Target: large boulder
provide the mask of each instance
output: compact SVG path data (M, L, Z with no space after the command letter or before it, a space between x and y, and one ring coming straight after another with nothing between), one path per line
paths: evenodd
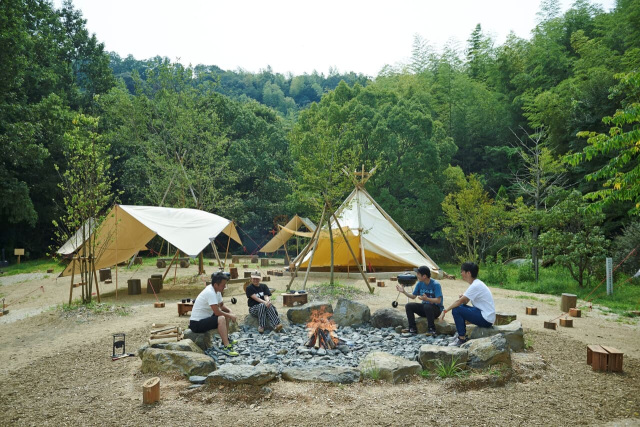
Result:
M353 326L368 323L371 317L370 308L365 304L349 300L344 298L340 298L337 303L334 311L333 320L340 326Z
M204 354L204 351L194 342L190 339L184 339L178 342L164 343L153 344L149 347L153 348L157 348L166 350L183 351L189 351Z
M144 373L157 372L173 372L177 371L186 376L201 375L206 375L215 370L216 366L215 361L210 357L204 354L190 351L181 351L146 348L141 354L142 363L141 370Z
M207 378L206 383L211 384L239 384L262 385L275 379L278 373L276 366L264 365L253 366L251 365L243 365L225 364L220 366L218 370L210 373Z
M410 360L384 352L371 352L362 360L358 367L364 376L391 382L395 384L407 377L419 374L421 370L421 366L418 362Z
M371 317L370 322L372 326L378 328L395 327L399 326L404 327L408 327L408 321L405 313L395 309L390 309L386 308L384 309L380 309L374 312L374 313Z
M190 329L186 329L183 333L184 338L192 340L199 347L203 350L209 349L215 346L217 341L213 339L217 334L219 339L218 329L210 330L203 333L198 333L194 332ZM238 331L238 326L236 322L231 322L228 333L230 334Z
M513 351L520 351L524 349L524 337L522 325L520 321L516 320L507 325L495 326L488 328L476 327L472 329L469 327L468 338L473 339L488 337L499 334L503 334L510 347Z
M460 347L468 351L468 357L467 366L477 369L483 369L489 366L500 363L511 364L511 351L507 342L504 336L499 334L489 337L470 340Z
M434 323L437 334L453 335L456 331L455 324L450 324L447 322L438 318L435 318ZM416 317L417 332L422 335L428 331L428 320L424 317Z
M454 361L461 366L466 365L468 358L468 350L457 347L452 347L426 344L421 346L419 350L418 359L423 368L426 369L432 370L437 367L439 363L441 363L446 366L451 365Z
M310 382L333 383L348 384L360 381L362 376L360 369L349 367L333 367L327 366L327 367L303 369L299 368L287 368L282 371L281 375L283 380L298 382Z
M259 325L257 317L252 316L251 314L247 314L244 319L242 323L243 326L246 326L252 329L257 329ZM278 313L279 318L281 322L285 327L289 325L289 322L286 315L282 313ZM272 328L267 318L267 324L265 329L269 330L273 329Z
M305 324L309 322L312 312L318 310L323 310L327 313L333 313L333 309L330 303L326 302L317 301L313 302L310 302L301 306L290 308L287 312L287 317L290 322L294 324Z

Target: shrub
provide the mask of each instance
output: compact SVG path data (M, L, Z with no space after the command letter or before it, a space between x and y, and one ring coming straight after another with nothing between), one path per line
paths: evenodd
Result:
M531 263L525 263L518 268L517 281L522 283L523 282L531 282L535 281L535 273L533 267Z

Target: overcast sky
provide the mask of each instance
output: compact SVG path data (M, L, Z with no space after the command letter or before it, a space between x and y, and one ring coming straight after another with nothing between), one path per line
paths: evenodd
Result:
M124 57L131 54L137 59L145 59L159 55L187 65L215 65L228 70L243 69L254 73L270 65L274 72L300 74L315 70L326 74L331 66L342 72L355 71L374 77L384 65L406 62L410 56L413 38L417 33L439 49L450 39L456 39L462 48L477 24L481 23L484 33L493 35L497 44L502 44L510 31L523 38L529 38L539 9L539 0L460 0L456 1L410 0L381 1L343 0L306 1L302 0L241 1L193 0L73 0L75 8L81 10L91 33L95 33L108 51L113 51ZM615 0L591 0L609 10L614 7ZM565 11L574 0L561 0ZM63 0L55 0L54 4L59 7Z

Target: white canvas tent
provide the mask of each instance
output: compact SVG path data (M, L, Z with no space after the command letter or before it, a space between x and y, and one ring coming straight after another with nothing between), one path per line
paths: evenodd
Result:
M364 270L370 267L376 271L402 271L425 265L431 269L433 278L441 278L444 274L438 266L375 201L361 185L357 186L335 213L339 223L349 242L360 264ZM309 260L312 259L311 269L317 271L329 270L331 263L331 252L328 228L326 224L319 234L316 250L303 251L293 262L302 269L308 267ZM340 230L332 218L331 225L334 243L334 270L339 271L359 271Z
M96 220L93 218L89 218L76 232L76 233L67 240L57 251L57 253L63 256L69 256L76 252L78 248L80 248L84 242L93 232L96 226Z
M272 253L276 251L286 243L293 235L305 237L311 237L312 233L316 228L315 224L309 219L300 217L296 214L285 226L278 226L280 229L277 234L259 250L259 252L268 253ZM303 225L312 232L302 232L298 231Z
M241 240L232 221L214 214L194 209L180 209L160 207L115 205L97 229L96 240L97 249L95 266L96 270L114 265L127 260L155 236L159 235L188 256L195 257L222 232L241 245ZM70 276L75 264L75 274L79 273L79 265L72 263L62 272L61 276Z

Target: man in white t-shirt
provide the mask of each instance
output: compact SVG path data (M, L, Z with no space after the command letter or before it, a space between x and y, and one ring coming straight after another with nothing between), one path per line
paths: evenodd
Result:
M189 326L192 331L198 333L203 333L213 329L217 329L222 341L224 353L230 356L238 356L238 354L233 348L233 343L230 343L228 337L229 323L237 320L236 316L224 305L221 292L225 289L228 278L225 273L219 272L212 275L212 281L211 285L207 285L203 291L199 294L194 303L191 314Z
M470 262L464 262L461 267L461 275L463 280L470 284L464 294L448 308L442 311L441 319L444 319L446 313L451 310L456 326L458 337L450 346L460 346L466 342L466 326L465 321L478 326L488 328L492 326L496 319L494 301L490 290L481 280L477 279L479 268L477 264ZM474 306L465 305L470 301Z

